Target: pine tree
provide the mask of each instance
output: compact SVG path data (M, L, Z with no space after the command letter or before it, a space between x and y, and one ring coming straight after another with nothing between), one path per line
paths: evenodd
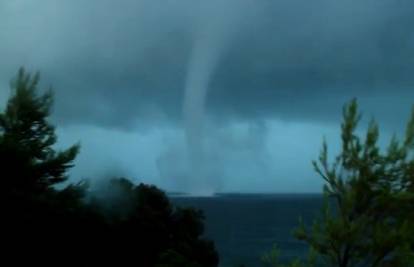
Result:
M132 261L136 266L183 266L214 267L218 265L219 258L213 243L203 237L203 216L201 212L188 208L177 208L171 203L166 194L154 186L142 185L137 186L127 179L113 179L102 193L103 197L93 197L86 182L70 184L63 189L57 189L53 186L66 180L66 171L71 168L80 146L75 145L64 151L57 151L53 148L57 140L54 127L48 122L53 98L51 91L41 94L37 91L39 75L28 75L22 68L12 84L12 94L4 112L0 114L0 176L2 180L0 188L2 195L6 200L2 208L2 248L5 256L11 256L11 262L17 265L29 255L32 264L43 266L56 266L56 259L64 259L58 265L73 266L90 266L103 265L130 266Z
M22 67L18 72L17 76L11 84L12 90L12 94L8 101L7 107L3 113L0 113L0 154L1 170L4 187L3 188L6 192L14 194L32 194L47 191L51 186L64 181L67 179L66 174L67 170L72 167L72 163L76 156L79 150L79 145L75 145L64 151L56 151L53 147L57 140L54 126L47 121L50 114L53 101L53 95L51 89L42 95L38 95L39 74L31 75L27 73Z
M355 133L361 117L359 113L356 99L344 108L342 128L342 150L331 165L328 160L328 149L325 141L318 161L313 163L316 171L327 182L324 188L325 202L322 217L315 221L311 232L302 224L296 232L298 238L307 242L316 256L316 266L360 267L381 267L385 266L402 267L414 266L413 238L414 234L414 198L413 194L414 170L414 110L408 126L404 141L400 142L394 137L391 141L386 151L382 151L378 144L379 134L379 127L374 121L370 123L364 140Z

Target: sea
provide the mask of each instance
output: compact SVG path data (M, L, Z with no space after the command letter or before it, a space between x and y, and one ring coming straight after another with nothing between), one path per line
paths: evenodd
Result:
M306 244L294 238L293 231L299 224L300 217L306 225L311 226L314 219L318 218L322 207L323 199L322 194L219 194L214 196L208 197L172 196L172 200L176 205L184 207L193 207L203 210L205 217L205 237L213 240L220 255L220 267L236 267L240 266L253 267L265 266L261 260L263 254L270 251L276 245L280 252L280 262L285 263L298 257L304 258L309 250Z

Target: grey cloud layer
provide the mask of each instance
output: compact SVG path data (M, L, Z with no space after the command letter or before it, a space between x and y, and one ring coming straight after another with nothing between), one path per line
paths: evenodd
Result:
M67 0L63 1L5 0L0 3L0 76L3 92L17 66L24 65L42 72L45 83L55 85L57 97L56 115L61 124L89 123L107 127L132 127L138 121L143 125L180 122L181 118L183 95L188 65L194 41L210 31L219 31L232 24L231 13L243 13L243 19L230 29L232 37L213 72L206 107L210 115L220 119L242 119L274 117L297 120L330 121L335 118L343 102L354 96L359 97L368 110L392 123L402 112L406 113L414 98L414 2L410 0L395 1L377 0L331 0L227 1L167 1L153 0L93 1ZM233 12L219 12L225 7Z

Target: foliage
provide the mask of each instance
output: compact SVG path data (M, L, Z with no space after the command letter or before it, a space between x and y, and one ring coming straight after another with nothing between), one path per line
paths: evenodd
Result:
M379 128L375 122L371 121L363 141L356 133L357 127L361 117L358 111L356 99L344 107L342 127L342 150L331 165L328 161L328 149L325 141L318 162L313 163L316 171L325 180L326 184L324 188L325 202L321 218L315 222L311 231L307 230L303 223L296 232L297 238L306 241L317 254L317 266L333 266L344 267L365 266L369 267L390 266L413 266L414 205L413 189L414 165L413 149L414 145L414 110L408 125L405 138L402 142L393 137L386 151L382 151L378 144L379 134Z
M201 211L190 208L177 208L172 205L164 192L154 186L142 184L136 186L125 178L111 179L108 183L110 187L115 189L118 196L112 195L108 206L106 195L99 192L89 201L107 217L112 229L112 234L106 237L112 242L116 242L117 246L111 253L127 254L139 256L134 261L142 266L179 266L212 267L218 265L218 256L213 243L202 238L203 232L203 215ZM130 240L130 242L122 242L122 240ZM122 263L122 258L117 257L121 260L117 263ZM130 260L125 259L124 265Z
M8 234L2 235L5 246L4 255L11 256L13 265L19 265L26 255L30 255L31 265L49 266L94 266L98 265L121 266L171 266L214 267L218 265L218 256L213 243L203 238L203 215L200 211L189 208L178 208L173 206L163 191L153 186L141 184L137 186L126 178L112 179L108 185L106 194L91 194L88 183L70 184L60 190L53 186L67 180L66 173L72 166L79 149L78 144L63 151L56 151L53 147L57 139L53 127L48 121L53 100L51 90L39 96L37 90L39 75L29 75L21 68L12 86L13 91L5 111L0 114L0 157L2 176L1 190L7 201L3 213L3 228Z
M8 102L6 109L0 116L0 161L2 164L3 181L7 188L13 188L13 190L28 193L45 191L55 184L65 181L67 178L65 174L68 169L72 167L72 163L79 151L79 145L75 145L64 151L57 151L52 148L57 140L53 127L47 120L50 114L53 97L51 90L40 96L37 96L37 90L39 79L39 74L33 76L20 69L16 78L12 83L12 95Z
M280 258L280 251L276 245L274 245L271 250L268 251L263 254L261 258L261 261L265 267L300 267L304 266L313 267L317 266L316 263L317 254L315 250L311 249L308 256L305 260L298 258L297 258L290 262L285 264L281 263Z

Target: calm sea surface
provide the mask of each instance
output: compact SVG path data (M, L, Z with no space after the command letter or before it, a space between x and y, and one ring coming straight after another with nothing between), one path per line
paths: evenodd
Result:
M181 206L190 206L202 209L206 217L206 236L214 241L220 254L220 266L236 266L244 263L247 267L263 266L260 260L261 254L271 249L273 245L277 245L281 252L281 260L286 261L298 256L306 256L307 246L293 237L292 232L298 224L299 217L302 217L305 223L310 225L319 214L322 204L322 195L314 194L224 194L213 197L173 197L173 202Z

